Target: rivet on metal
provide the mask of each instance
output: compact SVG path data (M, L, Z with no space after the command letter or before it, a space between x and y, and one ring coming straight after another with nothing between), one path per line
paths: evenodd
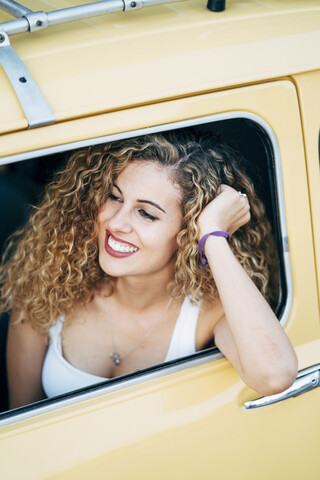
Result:
M26 83L27 81L28 80L24 77L20 77L19 80L21 83Z
M132 1L134 2L131 2L130 6L133 8L137 7L136 6L136 2Z
M43 22L40 20L39 19L36 23L36 24L38 27L42 26Z

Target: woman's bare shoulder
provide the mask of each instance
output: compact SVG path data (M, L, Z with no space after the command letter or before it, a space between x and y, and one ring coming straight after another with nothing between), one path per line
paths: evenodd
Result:
M23 405L39 400L44 397L41 382L41 371L43 362L48 346L48 336L35 329L30 322L25 319L23 313L15 310L11 314L8 332L7 345L7 366L10 408L14 408Z
M8 335L8 340L14 336L15 341L19 341L21 343L28 343L30 346L30 342L36 342L40 343L47 344L48 335L35 328L31 323L25 316L24 312L17 310L13 310L10 316Z

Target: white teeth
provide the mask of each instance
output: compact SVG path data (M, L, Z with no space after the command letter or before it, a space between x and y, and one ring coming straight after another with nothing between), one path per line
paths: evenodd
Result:
M139 249L136 247L132 247L126 244L123 244L115 240L109 234L108 241L108 245L114 250L120 252L127 253L131 252L135 252Z

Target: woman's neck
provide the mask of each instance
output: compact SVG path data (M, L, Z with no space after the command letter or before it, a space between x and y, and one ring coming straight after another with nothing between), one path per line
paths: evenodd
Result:
M171 279L171 274L163 274L166 272L161 272L161 274L156 274L145 276L119 277L115 282L112 296L125 307L130 307L135 310L144 310L151 306L155 306L155 303L160 303L168 301L169 296L168 289L168 285Z

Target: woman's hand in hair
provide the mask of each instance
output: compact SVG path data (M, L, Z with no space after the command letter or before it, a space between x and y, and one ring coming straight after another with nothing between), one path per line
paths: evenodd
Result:
M215 197L202 211L199 216L197 222L200 229L201 236L215 230L222 230L232 234L242 226L249 222L250 218L250 206L247 197L240 195L238 191L229 186L222 184L219 188Z

